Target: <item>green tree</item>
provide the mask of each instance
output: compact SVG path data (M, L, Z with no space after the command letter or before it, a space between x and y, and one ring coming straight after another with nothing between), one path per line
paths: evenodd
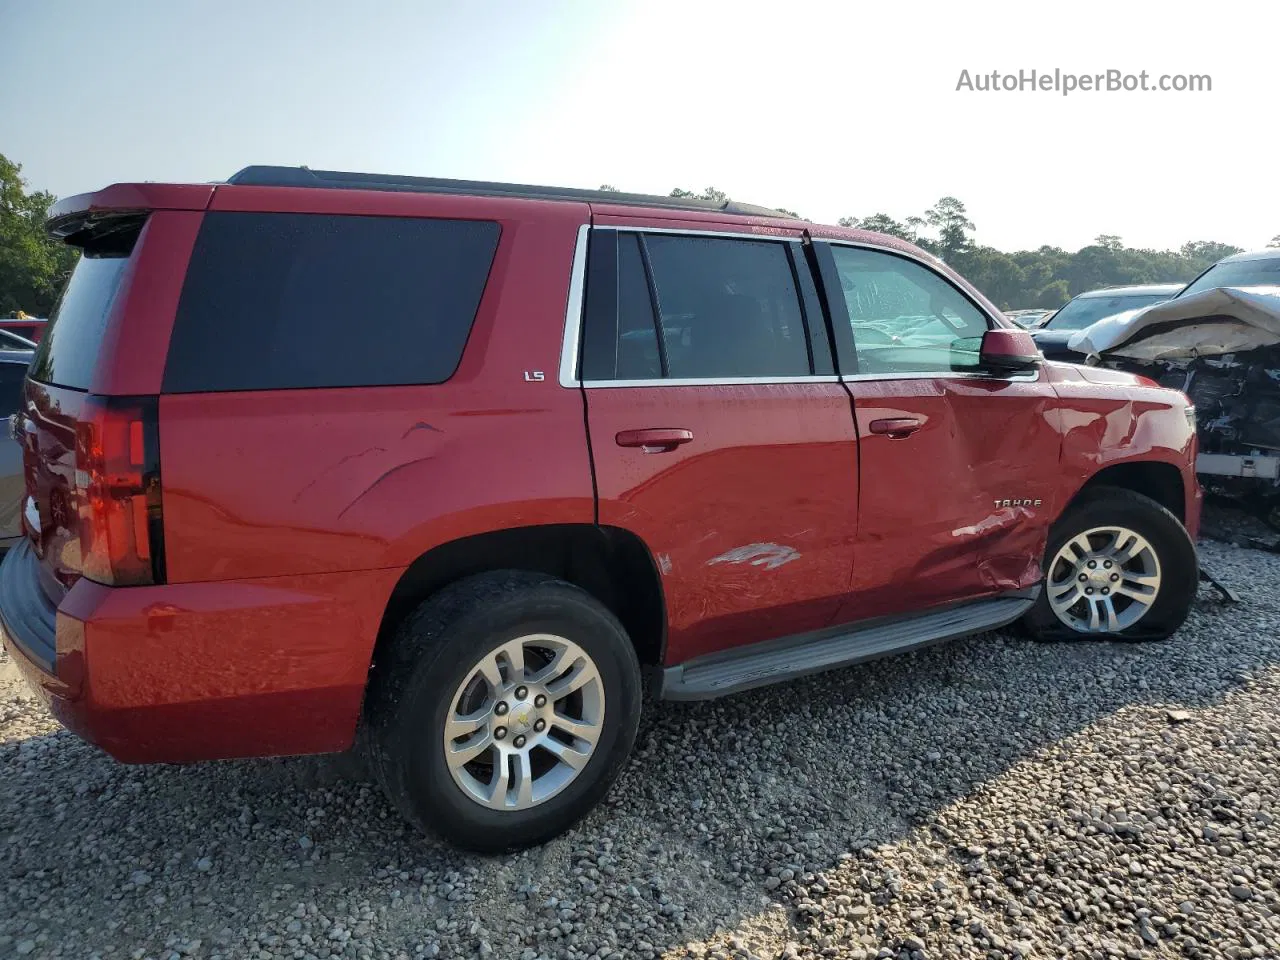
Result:
M1066 303L1070 298L1066 281L1059 279L1047 284L1034 295L1034 307L1045 309L1056 309Z
M1226 257L1243 252L1242 248L1212 241L1192 241L1184 244L1180 249L1181 255L1197 267L1198 272Z
M713 187L707 187L701 193L687 190L677 187L671 191L670 196L674 198L682 198L714 201L718 203L725 203L730 199L725 192Z
M965 205L956 198L947 196L940 199L934 206L924 213L927 224L937 229L938 233L937 249L939 254L948 262L970 245L969 233L976 229L975 225L968 217Z
M1096 237L1094 242L1096 245L1108 250L1118 251L1123 249L1123 244L1120 237L1116 235L1101 234Z
M846 227L861 229L892 236L906 240L911 240L912 236L907 226L884 213L877 213L862 219L850 217L843 217L838 220L838 225Z
M45 221L55 197L45 191L27 192L27 183L21 178L21 167L0 153L0 316L21 310L33 316L49 316L60 289L76 260L75 251L51 240L45 230Z
M1278 234L1272 238L1271 241L1267 244L1268 248L1280 248L1280 234Z
M610 184L601 184L598 188L598 190L608 192L620 192L618 188Z

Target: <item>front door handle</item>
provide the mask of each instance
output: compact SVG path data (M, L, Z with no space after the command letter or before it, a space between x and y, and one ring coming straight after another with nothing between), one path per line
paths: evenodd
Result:
M647 453L669 452L678 446L692 441L693 435L690 430L670 428L651 428L618 432L615 439L618 446L625 447L640 447Z
M872 434L886 435L892 439L906 438L921 428L922 420L912 417L890 418L872 420L869 425L869 429Z

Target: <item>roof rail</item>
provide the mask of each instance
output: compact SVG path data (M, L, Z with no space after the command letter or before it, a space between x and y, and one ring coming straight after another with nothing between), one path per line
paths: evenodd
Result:
M374 190L482 196L500 196L529 199L591 202L737 215L794 219L790 215L775 209L732 201L717 201L584 189L491 182L317 170L301 167L255 165L244 168L226 180L227 184L240 185Z

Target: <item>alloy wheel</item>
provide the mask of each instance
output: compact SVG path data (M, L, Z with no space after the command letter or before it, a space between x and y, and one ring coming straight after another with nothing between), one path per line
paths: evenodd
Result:
M1068 540L1056 554L1049 566L1046 587L1050 607L1059 621L1076 632L1087 634L1117 634L1133 626L1150 611L1160 591L1161 571L1159 557L1149 542L1133 530L1117 525L1091 528Z
M455 783L474 801L494 810L520 811L541 804L569 786L589 763L602 732L605 708L604 686L596 665L582 648L562 636L535 634L514 639L493 650L473 666L455 692L446 719L443 735L446 764Z

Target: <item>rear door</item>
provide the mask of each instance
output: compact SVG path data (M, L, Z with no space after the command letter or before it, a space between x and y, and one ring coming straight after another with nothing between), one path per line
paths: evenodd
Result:
M978 353L983 334L997 323L971 297L926 262L880 248L822 242L814 245L830 304L842 377L853 395L860 450L861 518L849 601L837 617L843 621L908 613L938 604L1032 586L1037 580L1055 493L1061 443L1052 389L1041 372L996 377L979 370Z
M669 627L666 662L825 626L844 599L848 587L857 514L857 444L847 392L837 380L814 280L798 238L643 228L593 228L588 263L581 369L598 496L600 523L633 531L651 548L663 580Z

